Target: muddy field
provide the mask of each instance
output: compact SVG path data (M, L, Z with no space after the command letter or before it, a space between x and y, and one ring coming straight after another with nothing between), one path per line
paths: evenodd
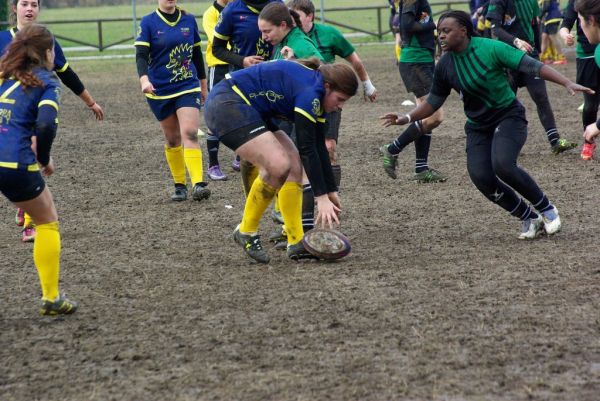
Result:
M72 64L107 113L107 121L97 125L74 94L65 94L60 131L54 150L57 172L49 181L59 210L63 239L62 290L82 304L74 317L54 319L37 317L39 286L31 258L31 244L21 244L13 208L5 199L0 199L0 400L600 400L600 266L598 262L600 167L597 161L583 162L577 152L552 156L528 94L521 96L530 111L530 135L520 160L559 208L565 226L557 236L524 243L516 238L521 224L484 198L471 183L466 172L462 106L455 94L447 101L444 124L434 132L429 164L451 176L445 184L422 185L411 182L415 148L407 147L400 158L400 179L393 181L384 174L377 148L397 135L396 129L382 129L376 117L388 110L410 110L399 103L407 98L389 49L383 52L365 48L363 53L374 84L380 89L380 102L370 106L354 98L344 111L341 139L343 230L353 241L353 254L336 263L294 263L272 248L269 266L253 264L231 240L232 230L240 220L243 204L240 179L230 168L232 153L225 148L220 154L230 181L209 184L214 194L207 202L172 203L168 196L171 187L159 129L139 91L133 60ZM570 98L561 87L549 87L560 131L581 143L580 98ZM265 218L260 230L267 236L276 226ZM559 69L574 78L573 61Z

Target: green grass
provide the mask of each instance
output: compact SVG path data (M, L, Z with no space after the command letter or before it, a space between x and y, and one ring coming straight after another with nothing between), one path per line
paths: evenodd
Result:
M84 23L71 23L67 24L51 23L53 21L66 21L89 20L116 18L132 18L133 13L131 5L121 5L117 6L83 7L52 9L45 9L41 12L39 22L47 24L56 35L68 38L75 38L83 42L95 45L99 44L98 24L94 22ZM378 19L376 10L368 10L364 11L331 11L325 14L327 19L337 22L341 22L371 32L378 32ZM104 46L124 40L126 44L132 43L133 29L133 21L123 21L119 22L102 22L102 37ZM385 1L353 0L325 0L325 9L341 7L385 6ZM199 17L213 1L179 1L180 6ZM138 19L156 9L156 4L144 4L136 6L136 14ZM387 9L381 9L381 29L386 32L389 13ZM64 39L59 39L62 47L79 46L80 44ZM377 40L377 37L361 37L352 40L356 42L361 42ZM434 13L446 7L434 7ZM321 1L315 0L315 4L318 10ZM460 5L455 8L466 9L466 5ZM349 29L340 28L344 32L353 32ZM384 39L391 40L391 35L387 35ZM320 15L317 10L317 19ZM202 22L199 18L199 27Z

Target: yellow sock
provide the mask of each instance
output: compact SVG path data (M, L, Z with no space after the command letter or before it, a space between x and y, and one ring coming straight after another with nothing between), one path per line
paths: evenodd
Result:
M184 148L184 158L188 173L191 181L194 185L200 182L203 182L203 162L201 149L197 148Z
M28 213L24 213L24 223L23 227L27 228L28 227L33 227L35 226L32 220L30 215Z
M282 215L284 222L288 240L288 245L293 245L301 241L304 233L302 223L302 200L303 188L300 183L287 181L284 184L279 191L278 197Z
M36 225L36 237L33 248L33 255L34 263L37 269L42 291L42 298L51 301L57 298L59 294L59 264L61 249L61 242L58 222Z
M239 228L241 233L248 234L253 234L257 232L260 220L263 214L275 195L276 189L269 185L263 182L259 175L254 181L246 200L243 218Z
M179 145L181 146L171 148L165 145L165 153L166 159L170 169L175 184L181 184L185 185L186 183L185 167L184 154L183 146Z
M243 186L246 197L248 197L251 188L253 184L259 173L258 168L252 164L244 160L241 160L240 165L240 172L242 179Z

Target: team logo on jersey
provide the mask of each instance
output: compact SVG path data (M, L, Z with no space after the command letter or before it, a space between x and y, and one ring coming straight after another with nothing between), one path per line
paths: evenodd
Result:
M217 26L221 24L223 19L222 13L221 12L218 16L216 26L217 24Z
M10 122L11 116L12 113L10 109L6 109L2 108L0 110L0 124L7 124Z
M185 43L177 46L169 53L169 62L165 67L172 72L173 76L169 82L178 82L192 77L193 73L191 69L191 60L193 49L193 45Z
M188 27L184 27L180 28L180 30L183 36L186 37L190 35L190 28Z
M258 56L262 56L265 60L270 58L270 45L265 41L261 38L257 41L256 46L256 55Z
M266 91L262 91L254 93L250 93L249 96L251 99L263 96L270 102L273 103L277 102L278 100L285 99L283 95L279 94L272 90L268 90Z
M319 99L317 98L315 98L312 102L312 110L313 114L317 116L321 114L321 104Z
M142 26L138 27L137 32L137 36L140 37L142 33L142 27L140 27Z

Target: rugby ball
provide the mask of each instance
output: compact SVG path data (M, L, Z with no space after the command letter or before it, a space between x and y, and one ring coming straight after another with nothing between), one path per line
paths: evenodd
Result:
M314 228L305 233L302 241L306 250L313 255L321 259L328 260L334 260L339 259L349 254L351 250L351 245L349 239L343 234L337 230L320 228Z

